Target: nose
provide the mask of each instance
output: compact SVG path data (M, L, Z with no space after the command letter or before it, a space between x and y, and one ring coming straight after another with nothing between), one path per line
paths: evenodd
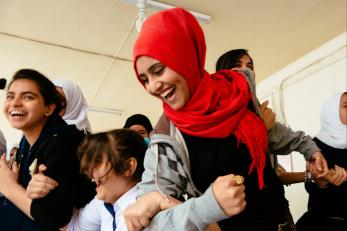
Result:
M17 107L21 105L22 103L21 98L19 97L14 97L10 102L11 106Z
M162 86L162 82L158 80L155 78L153 78L149 77L147 86L146 87L147 91L151 94L155 94L160 90Z

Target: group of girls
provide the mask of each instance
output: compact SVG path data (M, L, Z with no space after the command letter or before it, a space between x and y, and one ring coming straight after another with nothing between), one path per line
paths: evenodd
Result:
M81 142L80 131L89 131L89 125L81 127L77 121L70 127L59 114L63 111L62 95L48 79L34 70L21 70L16 73L9 84L4 105L4 112L11 125L24 133L14 165L8 166L3 156L0 162L0 191L10 203L6 209L0 209L0 224L8 230L55 230L65 228L72 230L237 230L283 230L292 228L287 217L288 207L282 184L271 165L268 152L286 153L306 147L305 157L308 162L308 169L318 178L330 182L326 177L329 173L334 176L334 172L329 171L324 156L311 140L306 140L271 119L269 123L264 123L271 115L264 106L260 106L255 95L254 72L236 70L232 67L222 66L220 71L210 75L205 69L206 48L204 34L195 18L186 10L175 8L154 14L145 21L133 50L134 69L137 79L148 93L163 102L163 114L152 132L148 149L141 135L129 129L121 129L89 135ZM93 189L86 199L80 196L82 187L89 188L96 187L96 196L93 200ZM94 187L81 179L83 173L93 180ZM341 175L338 184L344 182ZM298 139L302 142L294 147ZM69 109L68 99L65 110ZM74 208L82 208L77 213Z

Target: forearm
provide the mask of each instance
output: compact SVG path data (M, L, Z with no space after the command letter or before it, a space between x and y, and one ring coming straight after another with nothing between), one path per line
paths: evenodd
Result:
M314 153L321 151L312 139L303 132L301 131L297 131L295 132L288 127L276 122L275 126L271 129L270 129L268 134L269 138L269 149L272 154L281 155L285 155L289 154L293 151L297 151L303 154L306 160L309 160Z
M300 183L305 181L305 173L303 172L279 172L278 175L283 185L284 184L289 184Z
M19 184L15 182L11 183L13 184L8 185L8 187L4 188L3 193L7 199L8 199L18 208L29 217L34 220L30 212L30 209L32 201L26 194L25 189Z
M210 188L201 196L196 198L192 198L170 209L167 209L160 212L152 219L150 225L144 230L168 230L166 231L175 230L204 230L209 224L217 222L228 217L219 206L217 201L214 196L213 192L212 187L208 187Z

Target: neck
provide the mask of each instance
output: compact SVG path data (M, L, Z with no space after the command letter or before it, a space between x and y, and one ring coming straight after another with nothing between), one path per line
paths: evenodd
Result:
M124 183L120 185L121 184L117 184L117 186L119 189L118 193L117 194L114 198L111 199L113 200L109 202L113 204L115 203L115 202L127 192L137 184L138 182L131 181L129 182L124 182Z
M24 135L31 147L35 142L36 142L40 135L43 128L46 123L42 123L38 125L37 125L33 128L27 130L23 130Z

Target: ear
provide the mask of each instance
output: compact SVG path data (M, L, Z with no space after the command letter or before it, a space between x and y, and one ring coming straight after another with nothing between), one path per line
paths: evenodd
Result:
M45 116L48 117L53 113L56 107L57 106L53 103L48 105L47 104L46 109Z
M127 169L124 173L124 176L129 177L131 177L134 173L136 171L137 165L137 161L134 157L130 157L127 161Z

